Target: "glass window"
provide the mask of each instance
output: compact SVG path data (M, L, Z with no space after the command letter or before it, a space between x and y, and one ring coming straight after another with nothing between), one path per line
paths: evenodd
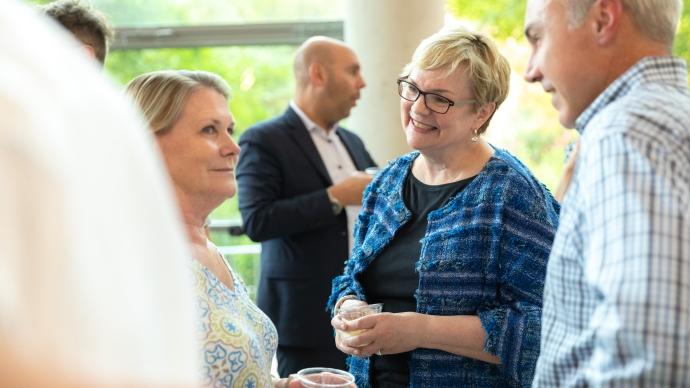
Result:
M329 1L315 0L262 0L240 1L214 0L91 0L92 5L102 11L114 26L119 27L173 25L198 25L221 24L259 23L289 21L341 20L343 18L346 0L333 0Z

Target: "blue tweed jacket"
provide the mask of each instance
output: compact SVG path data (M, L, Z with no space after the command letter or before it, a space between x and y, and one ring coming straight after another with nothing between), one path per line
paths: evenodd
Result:
M496 365L438 350L420 348L411 352L410 387L526 387L530 385L539 351L542 296L547 261L558 221L559 205L548 191L519 160L506 151L498 150L475 179L445 205L429 214L427 231L422 241L421 255L415 267L420 280L415 295L418 313L437 315L478 315L487 334L484 350L499 357L502 365ZM365 191L362 208L355 229L354 248L343 275L335 278L327 308L332 309L338 298L353 293L363 300L367 299L358 277L394 237L397 231L410 219L411 213L405 206L402 196L404 182L418 153L414 152L397 159L378 175ZM350 356L348 363L359 387L369 387L369 359Z

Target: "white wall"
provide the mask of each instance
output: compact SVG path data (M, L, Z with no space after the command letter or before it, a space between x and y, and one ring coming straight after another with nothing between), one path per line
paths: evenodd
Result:
M345 17L345 41L353 47L359 57L367 87L363 89L361 97L347 122L347 127L356 132L362 137L375 160L381 165L398 156L410 151L401 128L396 80L402 69L410 60L413 52L422 39L441 29L444 23L445 7L445 0L348 0Z

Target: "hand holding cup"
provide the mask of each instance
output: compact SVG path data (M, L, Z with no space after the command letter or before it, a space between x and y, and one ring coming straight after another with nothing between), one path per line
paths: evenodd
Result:
M350 308L340 308L336 314L336 318L346 323L368 315L382 313L383 303L377 303L375 304L360 305ZM361 334L365 330L358 330L350 331L338 330L336 327L337 334L343 338L347 338Z

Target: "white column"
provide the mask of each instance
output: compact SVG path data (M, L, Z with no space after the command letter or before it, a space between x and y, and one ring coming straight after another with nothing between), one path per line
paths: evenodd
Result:
M410 60L413 52L421 40L442 28L444 22L445 8L445 0L348 0L344 26L345 41L356 51L362 66L362 73L367 85L362 91L361 97L347 122L347 127L356 132L361 136L370 152L379 165L384 166L387 161L410 151L401 127L399 101L396 80L402 69Z

